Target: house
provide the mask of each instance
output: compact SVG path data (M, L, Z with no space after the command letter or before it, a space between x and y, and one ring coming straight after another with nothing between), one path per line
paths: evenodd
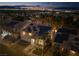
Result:
M31 20L27 20L23 21L11 20L13 21L8 22L4 27L2 31L5 31L5 34L7 32L11 33L11 36L15 37L13 38L18 38L19 36L19 39L29 42L30 42L31 45L36 46L41 48L44 47L46 40L48 37L49 32L51 29L51 27L49 26L42 25L34 23L33 24ZM3 35L3 34L2 33L2 35ZM7 33L7 35L8 35L8 34Z
M23 27L28 24L30 20L29 19L23 20L21 20L21 21L15 18L16 20L13 19L13 20L5 22L7 23L3 25L5 26L1 26L1 31L4 32L8 32L12 34L12 36L16 37L16 38L20 35L20 31L21 32Z
M8 33L12 34L13 37L13 33L15 38L17 36L15 32L17 32L14 30L16 30L15 26L20 23L16 21L9 21L11 22L7 22L7 24L1 28L1 33L2 31L1 35L2 33L2 38L6 33L6 35L10 35Z
M77 52L75 51L79 52L79 44L78 46L79 42L78 44L79 40L78 36L79 38L79 33L78 29L71 28L65 27L61 27L63 28L60 28L56 34L55 41L54 42L59 45L61 46L59 46L61 50L63 48L70 51L71 51L72 55L73 54L72 51L73 51Z
M31 43L31 44L41 48L42 47L44 47L45 40L48 38L48 34L51 29L51 27L47 26L40 25L32 23L33 24L31 24L22 31L21 38L22 39Z
M76 29L68 28L60 28L57 32L56 34L55 41L59 43L63 43L63 41L66 41L76 36L77 34L78 36L78 33ZM72 36L72 37L71 38L71 36Z

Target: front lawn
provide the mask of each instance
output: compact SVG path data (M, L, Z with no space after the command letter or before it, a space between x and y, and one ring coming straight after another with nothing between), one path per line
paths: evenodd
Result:
M32 52L35 54L39 56L42 56L43 54L43 50L41 48L37 48Z

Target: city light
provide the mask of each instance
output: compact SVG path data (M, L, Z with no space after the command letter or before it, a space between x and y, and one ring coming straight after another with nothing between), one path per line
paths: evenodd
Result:
M60 14L60 12L56 12L56 14Z

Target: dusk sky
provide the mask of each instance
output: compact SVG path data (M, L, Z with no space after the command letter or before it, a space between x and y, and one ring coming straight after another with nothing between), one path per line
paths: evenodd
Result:
M77 2L68 2L70 3L66 2L0 2L0 5L29 5L33 6L37 5L49 7L78 7L79 9L79 3Z

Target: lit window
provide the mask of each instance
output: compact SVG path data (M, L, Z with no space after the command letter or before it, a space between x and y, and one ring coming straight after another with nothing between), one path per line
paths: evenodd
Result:
M29 33L29 36L32 36L32 33Z
M22 33L24 36L26 34L24 30Z
M36 39L31 39L31 44L33 44L34 46L35 40Z
M43 45L43 40L39 40L39 44L42 45Z
M57 32L57 30L54 31Z

